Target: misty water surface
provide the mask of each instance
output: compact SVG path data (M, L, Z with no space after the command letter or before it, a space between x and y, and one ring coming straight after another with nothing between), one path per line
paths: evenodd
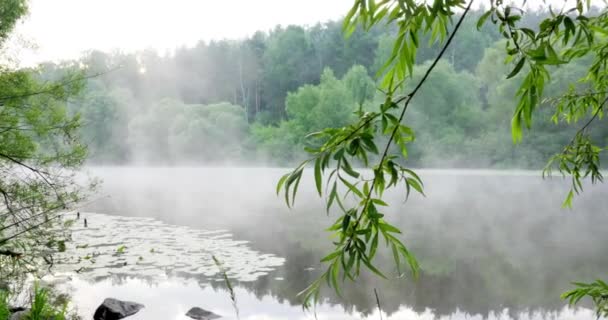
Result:
M296 295L314 279L322 266L318 262L331 248L331 240L324 230L338 216L325 214L323 201L317 196L311 181L304 181L294 209L289 210L275 192L275 182L286 169L239 168L90 168L91 173L103 179L101 198L82 210L82 218L88 218L89 228L83 228L81 219L74 227L74 243L64 259L63 271L80 270L68 285L74 294L74 301L83 315L90 315L101 300L108 296L145 303L147 308L132 319L181 319L186 310L195 305L212 310L230 319L234 315L229 296L210 255L219 256L235 284L241 319L307 319L315 317L302 312ZM346 284L344 298L338 298L328 291L317 311L318 319L379 319L373 289L378 289L385 318L394 319L484 319L594 319L590 309L569 310L559 296L573 280L588 281L608 274L608 236L602 230L607 225L605 186L587 187L584 195L576 199L573 211L559 208L569 185L560 179L543 180L534 172L458 171L420 171L426 186L426 198L415 195L404 203L404 195L396 192L386 196L391 203L389 216L402 228L404 241L419 259L424 273L418 281L410 281L408 272L400 278L387 256L379 256L379 262L391 277L390 282L365 274L354 285ZM124 254L116 253L121 244L126 246Z

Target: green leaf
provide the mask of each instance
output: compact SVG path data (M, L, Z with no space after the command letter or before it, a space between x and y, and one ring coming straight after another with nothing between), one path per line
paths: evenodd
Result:
M388 204L382 200L377 198L374 198L370 200L372 201L372 202L378 205L383 206L388 206Z
M372 260L377 250L378 242L378 234L377 231L372 239L372 241L370 247L369 259Z
M322 196L322 177L321 158L317 158L315 162L315 166L314 171L316 187L318 192L319 196Z
M521 141L523 137L521 125L521 121L520 117L517 113L512 119L511 125L512 137L514 143L517 143Z
M526 59L525 58L521 58L514 69L512 71L507 77L507 79L509 79L515 77L521 70L525 64Z
M329 197L327 203L326 212L327 210L328 214L331 207L334 200L336 199L337 195L337 183L334 183L334 184L329 195Z
M292 198L292 208L295 204L295 200L298 187L301 180L303 169L301 169L298 171L298 175L295 181L295 184L293 189Z
M380 222L378 226L382 231L387 232L397 233L400 234L401 232L399 229L389 224Z
M562 204L562 208L572 208L572 202L574 194L574 191L572 190L570 190L566 198Z
M406 172L420 183L421 186L423 186L423 184L422 180L413 170L405 168L401 168L402 171Z
M420 268L417 261L416 257L411 253L401 244L399 247L400 251L402 252L404 256L407 260L414 277L417 278L419 277L419 270Z
M366 146L368 150L369 150L375 154L378 154L379 151L378 151L377 147L371 138L363 138L362 140L364 145ZM386 121L385 117L384 116L381 120Z
M366 257L362 256L361 256L359 260L362 261L367 268L374 273L384 279L388 279L387 278L382 272L372 265L368 259Z
M378 212L375 206L372 201L372 203L369 203L367 207L366 213L370 220L380 219L380 218L384 217L384 215Z
M481 29L485 22L488 18L493 12L493 10L489 10L486 12L478 19L477 26L476 26L478 31L481 30Z
M528 52L529 55L533 60L542 62L543 61L547 59L546 53L545 50L546 44L542 43L537 48L529 51Z
M340 298L341 294L340 289L338 284L339 272L339 263L340 262L336 261L332 264L331 277L331 281L336 293Z
M401 265L400 261L400 257L399 252L397 248L395 243L391 243L391 248L396 267L399 275L401 275L400 265Z
M349 175L355 178L359 178L360 174L354 170L353 169L348 161L347 161L345 157L342 162L342 169Z
M364 196L358 188L349 182L345 179L340 176L340 180L347 186L349 190L355 194L360 198L364 198Z
M343 219L342 222L342 232L345 234L350 224L351 216L352 215L346 214Z
M341 254L342 250L340 249L339 249L326 256L320 260L320 262L324 262L331 261L335 259Z
M408 184L418 192L423 195L425 195L422 187L416 179L410 178L406 178Z
M349 11L345 17L344 20L342 28L347 37L351 35L354 30L354 24L352 21L352 19L357 12L358 10L358 4L356 1L353 6Z
M286 174L282 176L278 182L276 188L276 194L278 195L280 192L280 190L287 179L290 175L291 174Z

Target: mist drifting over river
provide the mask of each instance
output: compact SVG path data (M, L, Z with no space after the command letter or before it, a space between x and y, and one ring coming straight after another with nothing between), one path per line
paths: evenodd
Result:
M345 298L337 298L329 291L325 292L325 308L338 308L347 314L373 315L375 311L374 287L381 292L383 311L399 320L410 309L414 318L425 319L427 310L436 316L478 315L490 319L503 317L524 318L586 319L592 317L585 311L567 311L558 294L569 288L573 279L591 280L607 271L608 236L601 230L608 222L608 217L600 213L608 204L603 185L589 186L570 211L559 206L568 187L567 181L560 179L542 180L538 172L512 171L419 170L425 185L425 197L414 195L405 203L403 189L386 194L389 216L403 232L401 236L405 244L415 253L421 264L422 276L418 281L411 281L409 274L400 278L392 266L390 253L384 251L378 259L391 279L387 282L365 273L355 284L345 284ZM255 278L254 282L235 280L243 298L251 303L251 319L276 309L298 307L297 293L310 283L323 267L318 260L331 249L330 233L324 231L336 218L335 213L326 215L323 200L316 195L311 176L302 182L295 207L290 210L274 192L276 181L287 169L254 168L148 167L91 167L90 172L103 180L99 198L82 211L146 220L152 218L178 229L184 227L203 230L225 230L232 241L243 242L248 249L285 260ZM107 281L99 283L128 297L144 285L159 286L159 295L179 296L191 291L193 282L204 288L222 286L213 278L197 272L182 274L166 271L151 264L152 268L167 276L146 283L132 282L139 277L117 269L112 273L120 279L113 288ZM154 234L143 231L139 241L130 242L131 250L145 253L150 247L147 238L154 239ZM188 241L189 250L204 250L204 242ZM89 224L94 226L101 222L90 213ZM228 297L222 290L209 294ZM77 287L88 290L88 284L78 283ZM288 319L275 314L268 319ZM210 262L201 256L201 266ZM162 240L153 246L163 248ZM136 226L133 236L139 232Z

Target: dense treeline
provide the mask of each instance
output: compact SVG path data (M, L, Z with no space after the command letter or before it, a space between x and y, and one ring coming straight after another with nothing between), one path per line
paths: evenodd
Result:
M356 31L348 40L343 37L340 22L330 22L305 28L297 26L278 27L269 32L258 32L246 39L202 42L192 48L180 48L168 56L149 51L132 54L92 52L77 62L43 65L43 76L51 77L68 69L85 67L88 73L112 71L89 80L87 88L80 98L71 102L71 110L80 112L84 121L83 137L90 149L92 163L108 164L143 163L152 164L203 163L207 164L256 162L277 165L287 164L302 158L306 134L327 127L338 127L346 124L353 112L376 107L381 103L381 94L375 90L376 73L391 53L391 39L395 31L388 27L375 29L370 32ZM471 17L465 24L425 88L413 102L405 120L415 129L418 143L414 142L409 157L412 165L420 166L537 168L571 138L575 129L552 124L549 110L535 121L535 130L523 144L513 146L509 132L515 85L504 80L507 73L500 37L492 28L476 32L476 17ZM555 96L584 70L583 64L565 65L548 87ZM436 54L438 47L420 38L419 64L415 77L422 77L425 63ZM528 23L536 26L544 14L539 12ZM607 132L600 132L608 143Z

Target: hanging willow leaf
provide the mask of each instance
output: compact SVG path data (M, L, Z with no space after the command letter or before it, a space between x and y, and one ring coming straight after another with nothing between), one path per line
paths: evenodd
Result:
M512 71L507 77L507 79L509 79L515 77L521 70L525 64L526 60L525 58L521 58L514 69Z

